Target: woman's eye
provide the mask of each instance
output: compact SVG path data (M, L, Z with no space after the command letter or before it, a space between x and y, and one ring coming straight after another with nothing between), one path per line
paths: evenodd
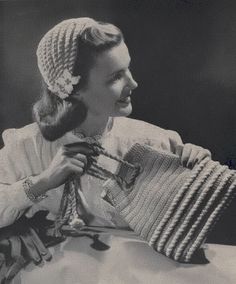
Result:
M129 67L125 70L123 70L114 74L109 81L109 83L113 83L120 80L126 76L128 72L129 74L130 72L130 67Z
M120 73L115 74L112 78L112 81L116 81L121 79L122 78L122 74Z

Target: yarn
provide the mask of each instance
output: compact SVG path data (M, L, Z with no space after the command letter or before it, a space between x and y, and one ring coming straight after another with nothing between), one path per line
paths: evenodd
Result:
M77 18L65 20L55 26L46 33L40 41L36 52L37 56L38 66L42 76L49 89L53 92L59 95L62 99L71 93L73 89L73 85L78 83L80 77L74 77L72 76L75 63L78 51L77 44L77 39L80 34L88 27L94 24L96 22L90 18L85 17L83 18Z
M65 225L69 224L72 230L74 229L77 230L81 229L85 224L84 220L81 217L78 212L79 204L83 202L81 202L79 193L80 189L80 178L73 175L65 184L63 194L61 200L59 211L56 218L54 228L51 233L54 236L59 237L63 235L62 228ZM121 185L125 186L129 186L134 181L140 170L139 166L134 165L115 156L110 154L94 139L85 137L83 140L85 143L89 144L98 155L103 155L109 158L120 162L131 169L132 173L127 181L123 180L120 176L111 172L103 167L98 165L94 159L89 160L90 167L86 171L86 173L91 175L102 180L107 180L105 179L111 178Z
M196 253L223 211L234 195L236 184L236 176L234 171L207 157L191 169L182 166L178 156L168 152L154 149L146 145L135 144L122 159L110 154L97 143L92 142L93 151L117 161L121 164L115 174L99 165L93 159L86 173L102 180L107 180L105 184L106 199L110 200L120 214L133 230L155 250L179 262L192 262ZM77 212L79 200L78 190L79 184L78 179L74 178L67 182L64 190L58 217L55 224L56 232L60 232L60 228L68 222L72 226L78 225L79 229L85 224Z
M223 211L223 210L233 197L236 185L236 178L235 171L229 169L229 168L207 158L202 161L191 169L182 166L179 157L168 152L157 150L145 145L135 144L126 155L123 159L128 163L141 165L142 170L135 179L133 184L128 186L123 182L122 184L111 178L106 184L107 197L132 229L152 247L157 251L179 262L192 262L196 253ZM116 174L123 180L129 180L131 173L130 168L122 162Z

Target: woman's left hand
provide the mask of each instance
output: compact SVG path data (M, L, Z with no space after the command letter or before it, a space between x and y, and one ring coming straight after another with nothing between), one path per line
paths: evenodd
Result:
M195 145L190 143L183 144L181 145L177 145L177 143L175 141L171 140L170 143L171 144L171 148L175 154L176 154L180 157L181 163L184 167L185 166L189 168L192 168L198 163L204 159L204 158L209 157L211 158L211 152L208 150L200 146Z
M183 145L177 146L176 150L176 154L179 155L179 156L181 160L181 164L189 168L192 168L206 157L211 157L211 152L208 150L203 148L203 147L195 145L190 143L187 143Z

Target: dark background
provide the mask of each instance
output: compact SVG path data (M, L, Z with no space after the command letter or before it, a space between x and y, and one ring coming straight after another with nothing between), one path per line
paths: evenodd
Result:
M112 0L67 0L21 1L0 1L0 132L7 128L14 127L20 127L31 122L31 107L39 95L40 89L40 82L37 68L35 52L38 42L47 30L63 19L74 17L87 16L100 20L111 22L120 27L124 34L132 57L132 73L140 85L133 95L133 104L134 110L132 117L144 120L158 125L162 127L178 131L185 142L190 142L210 149L214 158L222 163L227 163L232 167L236 167L236 153L235 149L236 141L236 80L236 1L209 0L122 0L118 1ZM228 240L235 239L236 210L231 206L224 220L223 225L218 231Z

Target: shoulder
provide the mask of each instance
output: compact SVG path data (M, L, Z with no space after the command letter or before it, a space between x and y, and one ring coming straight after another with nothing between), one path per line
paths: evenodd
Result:
M32 141L40 139L44 139L43 138L39 129L37 123L32 123L20 128L12 128L4 130L2 134L3 141L5 146L12 144L13 144L17 145L28 141Z
M1 164L5 166L0 168L0 172L1 180L4 175L13 182L23 178L26 176L38 173L41 167L40 162L39 155L42 143L39 143L40 137L40 132L36 124L29 124L29 125L16 129L17 128L6 129L2 134L4 145L0 152L0 158Z
M171 146L173 143L177 145L182 144L182 141L180 136L177 132L172 130L168 130L152 124L139 120L128 118L122 117L118 117L120 118L115 118L114 123L114 137L122 143L129 146L135 143L145 144L151 146L155 148L160 148L164 150L171 150Z
M12 139L23 140L28 138L32 138L37 136L38 134L39 136L40 131L38 127L37 123L32 123L20 128L11 128L4 130L2 136L5 143L12 141Z
M130 137L160 137L177 138L181 139L179 135L176 131L170 130L165 129L147 122L135 119L133 119L125 117L117 117L119 118L115 118L115 122L114 127L115 125L115 131L121 135L126 135Z
M124 117L117 117L116 119L115 117L115 122L114 127L115 125L116 130L132 130L132 132L128 134L138 134L144 130L149 130L154 127L156 127L160 131L164 130L161 128L153 125L144 121L130 118Z
M44 139L36 122L20 128L13 128L5 130L2 135L3 137L4 146L0 152L0 160L4 161L6 165L12 165L8 167L13 169L15 173L16 180L29 175L37 174L50 163L57 150L57 145L58 141L50 142Z
M37 153L38 156L44 152L46 153L49 151L53 150L57 145L59 143L58 140L53 142L47 141L42 135L37 123L32 123L20 128L12 128L4 130L2 136L4 144L4 147L5 151L11 152L13 148L14 149L20 154L20 153L24 154L25 153L32 154Z

